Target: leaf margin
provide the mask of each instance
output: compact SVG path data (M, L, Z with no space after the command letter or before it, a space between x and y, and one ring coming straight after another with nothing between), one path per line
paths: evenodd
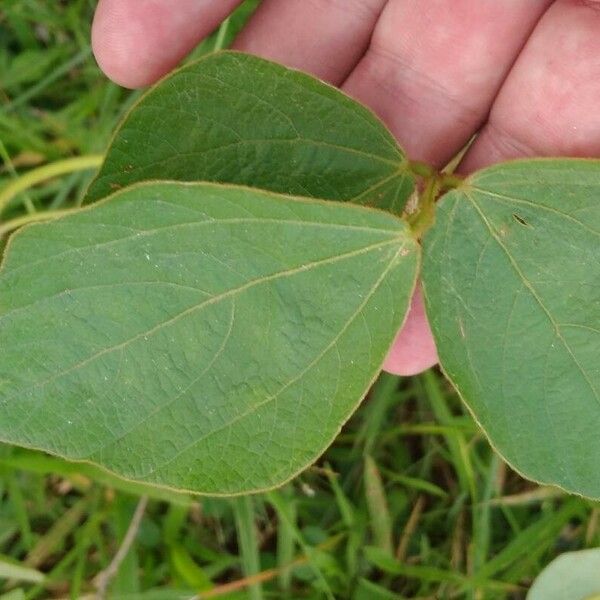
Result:
M551 486L567 494L595 502L600 502L600 493L596 496L587 495L582 492L572 489L563 484L530 475L527 470L519 467L501 451L491 437L487 429L483 426L466 394L462 391L453 377L449 373L438 355L438 367L443 376L451 385L462 403L466 408L494 452L515 472L522 478L541 486ZM596 165L600 175L600 158L588 157L579 157L547 156L545 157L523 157L513 158L486 166L471 173L456 185L446 191L437 199L437 203L456 193L468 194L462 190L468 190L475 178L505 167L533 164L551 164L559 161L565 163ZM424 234L422 240L421 282L426 314L430 323L427 287L424 275L428 252L426 239L435 225L435 221ZM487 190L475 187L480 191L484 192Z
M369 188L364 190L356 197L339 200L345 203L378 208L362 202L356 202L357 198L368 197L375 190L389 186L389 181L400 174L410 179L412 191L407 197L404 203L404 207L409 202L411 194L415 193L416 187L417 172L412 167L412 163L406 151L400 144L386 123L368 106L357 100L341 89L330 83L300 69L287 66L275 61L234 49L222 49L202 55L196 59L182 64L164 75L157 81L146 89L142 93L121 116L109 139L104 155L104 159L94 176L87 185L83 194L83 206L96 203L113 194L144 181L175 181L192 182L205 180L174 180L167 178L152 178L136 181L120 188L115 188L111 192L95 198L89 198L90 194L100 178L107 159L118 137L134 112L160 86L172 77L192 67L219 56L232 56L249 57L280 68L288 72L321 85L341 98L354 104L358 109L371 118L388 138L388 143L393 146L400 159L396 172L391 176L387 176ZM220 181L208 181L212 183L218 183L224 185L238 185L255 189L271 190L260 187ZM292 194L296 197L302 197L320 199L320 197L301 194ZM402 213L392 213L391 210L381 209L386 212L402 218ZM286 195L292 195L285 192L274 192ZM331 199L326 201L339 201Z
M96 468L125 483L147 485L167 492L202 497L229 498L265 493L278 489L287 484L316 463L333 443L345 425L354 415L380 374L386 359L384 354L381 364L368 383L365 389L349 411L347 417L339 423L331 437L311 462L307 463L300 467L287 478L272 485L230 493L225 493L201 491L138 479L122 475L100 463L87 459L76 459L68 458L55 451L32 444L19 443L3 438L0 434L0 443L13 445L28 450L50 455L73 465L82 464ZM109 194L94 202L86 204L67 214L60 214L48 221L28 223L10 234L0 255L0 277L3 275L7 258L10 254L13 243L24 232L34 228L44 227L94 209L133 189L141 189L159 184L174 184L185 187L208 186L216 188L230 188L260 193L270 197L291 199L310 204L331 206L332 200L287 194L236 184L199 181L184 181L164 179L154 179L137 182ZM409 287L409 300L399 330L404 326L410 311L410 301L417 287L423 264L423 252L420 244L406 220L381 208L348 202L339 203L351 210L380 213L403 224L407 240L413 244L416 262L413 277Z

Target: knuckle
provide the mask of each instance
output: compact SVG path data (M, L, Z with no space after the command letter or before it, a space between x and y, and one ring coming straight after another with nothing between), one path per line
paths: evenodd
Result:
M384 41L373 38L369 53L369 58L381 66L387 63L388 67L381 68L384 74L381 78L381 85L395 96L408 96L407 101L414 103L422 102L424 97L433 105L439 106L441 110L452 109L455 119L465 124L470 124L481 119L481 110L478 100L474 96L462 93L462 90L446 84L423 69L415 67L400 51Z

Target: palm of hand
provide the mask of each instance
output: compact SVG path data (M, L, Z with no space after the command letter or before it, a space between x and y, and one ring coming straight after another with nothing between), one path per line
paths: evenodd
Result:
M465 173L497 161L520 156L568 155L591 156L600 154L600 0L505 0L498 2L472 0L264 0L233 46L310 72L338 86L374 110L384 120L411 157L440 167L459 151L475 133L479 134L458 168ZM94 21L93 44L97 60L108 76L130 88L151 84L175 66L201 39L213 30L242 0L178 0L175 11L171 0L100 0ZM432 365L438 360L420 297L417 293L404 329L400 332L384 367L399 374L414 374Z

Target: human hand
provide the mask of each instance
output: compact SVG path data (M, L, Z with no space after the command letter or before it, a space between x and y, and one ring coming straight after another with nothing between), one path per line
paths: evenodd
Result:
M568 155L589 156L600 154L600 0L264 0L233 46L308 72L337 85L376 112L383 119L411 158L441 167L459 151L477 131L478 135L458 169L465 174L491 163L520 156ZM99 0L91 36L95 55L104 72L118 83L132 88L150 84L169 71L233 10L242 0ZM437 362L436 350L418 291L405 325L396 340L386 362L386 371L407 375L424 370Z

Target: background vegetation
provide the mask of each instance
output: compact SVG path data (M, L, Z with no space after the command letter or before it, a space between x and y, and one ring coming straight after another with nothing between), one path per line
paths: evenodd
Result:
M327 454L314 466L281 490L248 498L214 499L170 493L119 481L93 466L72 464L35 452L0 445L0 599L93 598L107 586L106 598L161 600L203 598L351 598L356 599L427 598L522 599L530 582L552 558L563 551L600 545L599 504L568 496L555 489L536 486L521 479L497 457L449 387L435 370L410 380L383 375ZM103 78L92 58L88 40L93 1L4 0L0 6L0 193L32 169L61 159L102 153L115 124L140 93L123 90ZM80 169L44 182L15 197L1 217L0 230L4 244L10 219L35 217L42 212L78 205L93 172ZM226 45L257 2L246 2L194 55Z

